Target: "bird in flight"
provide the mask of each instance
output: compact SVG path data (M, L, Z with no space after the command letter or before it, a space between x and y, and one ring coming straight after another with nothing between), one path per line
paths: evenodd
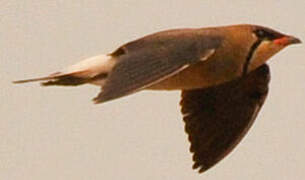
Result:
M190 150L193 154L193 169L199 169L199 172L204 172L225 157L237 145L247 132L255 119L267 95L270 76L269 68L266 62L269 58L290 44L302 43L299 39L262 26L245 24L205 28L197 28L177 29L158 32L124 44L110 54L92 57L75 64L61 71L39 78L16 81L14 83L22 83L36 81L42 81L42 86L75 86L85 84L93 84L101 87L101 92L92 100L97 104L116 99L143 90L182 90L182 96L180 104L185 124L185 130L191 143Z

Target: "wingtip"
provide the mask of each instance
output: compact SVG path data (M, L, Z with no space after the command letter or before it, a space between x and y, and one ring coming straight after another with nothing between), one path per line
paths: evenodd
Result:
M100 104L100 102L94 99L92 100L93 102L93 104L97 105L95 104Z
M97 97L93 98L92 100L94 104L100 104L104 102L102 101Z
M112 100L116 98L110 98L106 96L104 96L100 94L98 96L92 99L93 103L96 104L103 104L104 103Z
M207 169L203 167L201 167L198 172L199 173L204 173Z
M208 166L206 166L198 163L194 163L192 167L192 169L197 170L198 170L198 174L199 172L200 174L205 172L213 166L214 165Z

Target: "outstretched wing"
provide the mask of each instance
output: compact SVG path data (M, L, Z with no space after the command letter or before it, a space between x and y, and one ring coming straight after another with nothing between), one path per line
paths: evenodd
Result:
M194 162L193 169L199 168L199 172L202 172L210 168L227 155L237 145L247 132L254 121L260 109L263 104L268 92L268 85L270 77L269 69L268 65L264 65L249 74L239 79L218 86L205 89L191 90L182 92L182 99L180 103L182 107L183 120L185 121L185 130L188 134L191 145L190 150L193 154L193 158Z
M109 74L100 94L94 99L95 103L100 103L124 96L135 92L150 86L163 80L181 71L190 65L200 61L208 59L213 54L220 43L220 38L218 37L205 36L197 32L197 30L178 30L174 31L167 31L148 36L125 45L121 47L111 54L117 58L117 63Z

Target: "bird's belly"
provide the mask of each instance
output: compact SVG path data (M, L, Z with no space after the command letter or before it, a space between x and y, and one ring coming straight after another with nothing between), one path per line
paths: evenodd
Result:
M204 63L204 62L192 65L184 70L173 76L160 82L149 87L146 89L155 90L187 90L192 89L205 88L217 85L225 82L230 81L238 77L242 74L242 69L239 65L235 65L233 61L221 61L213 63L214 62Z

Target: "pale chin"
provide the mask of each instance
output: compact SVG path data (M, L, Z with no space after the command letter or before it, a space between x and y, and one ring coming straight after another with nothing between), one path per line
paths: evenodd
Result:
M286 46L280 46L274 43L272 42L274 41L266 41L268 40L264 41L259 45L257 49L254 53L250 61L249 67L248 70L250 72L254 70L260 66L264 64L274 55L284 48Z

